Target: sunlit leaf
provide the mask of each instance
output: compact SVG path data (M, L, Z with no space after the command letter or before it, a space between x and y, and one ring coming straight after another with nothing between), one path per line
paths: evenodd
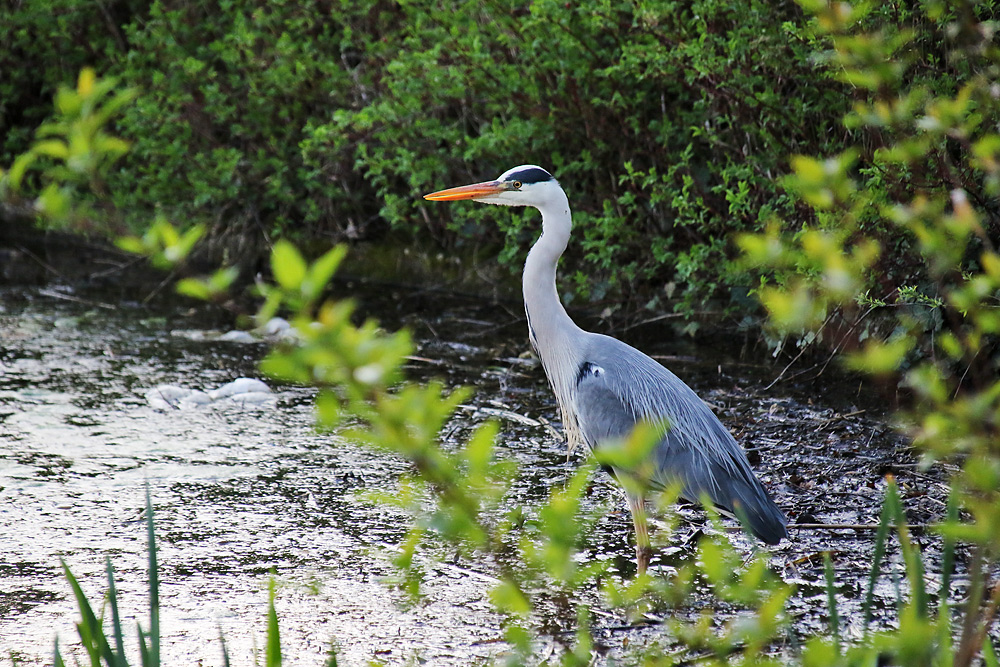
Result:
M524 594L513 582L507 581L502 581L490 591L489 595L492 602L496 607L509 613L525 616L531 612L532 607L530 602Z
M274 245L271 255L271 266L275 279L282 288L291 291L298 291L307 273L307 265L302 255L294 245L284 239L280 239Z
M93 68L86 67L81 70L78 77L77 92L83 97L89 97L94 91L96 78L96 74Z
M847 358L847 362L850 367L873 375L880 375L896 371L900 368L906 355L914 347L914 340L909 337L900 337L884 342L870 339L866 340L861 350L850 354Z

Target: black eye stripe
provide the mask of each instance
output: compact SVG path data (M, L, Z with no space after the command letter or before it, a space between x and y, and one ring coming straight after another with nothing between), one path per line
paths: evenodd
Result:
M546 181L553 180L553 176L543 169L535 167L523 169L509 175L506 180L518 182L525 184L537 183Z

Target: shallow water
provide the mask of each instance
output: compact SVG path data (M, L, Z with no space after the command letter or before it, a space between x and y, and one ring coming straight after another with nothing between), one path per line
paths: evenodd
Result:
M211 389L240 376L252 376L265 345L197 341L182 333L230 325L211 311L165 302L152 306L114 301L87 292L21 289L0 295L0 664L50 664L54 637L72 654L76 606L59 564L63 558L94 602L106 591L105 557L115 566L127 636L134 641L134 619L146 626L146 488L153 499L159 544L164 663L222 665L221 634L234 666L255 664L255 651L263 650L268 581L275 577L283 647L292 665L321 665L333 644L341 665L360 665L374 659L390 664L468 665L502 653L500 618L489 608L490 566L472 561L429 566L424 603L412 606L382 582L393 573L387 561L406 529L405 518L359 499L359 491L390 488L405 464L313 429L310 390L278 386L275 408L224 406L169 412L154 410L142 399L145 390L162 383ZM748 450L760 476L793 522L854 525L858 528L792 531L791 539L770 550L773 568L800 587L790 606L795 637L820 630L826 623L821 551L833 550L845 627L856 634L875 532L886 472L894 472L901 482L911 520L920 524L944 511L940 471L919 471L902 441L842 386L817 395L814 387L780 386L764 391L777 369L741 361L719 346L706 349L673 340L642 347L659 355L706 399ZM478 393L444 435L455 441L484 418L500 415L503 426L498 450L523 466L512 501L530 510L576 468L551 428L530 424L539 417L559 426L540 368L522 356L527 346L520 307L392 287L345 284L340 288L389 327L408 325L420 343L409 373L475 386ZM588 491L588 509L613 506L592 534L588 557L608 559L622 578L632 576L631 522L616 484L601 472ZM658 639L656 627L630 624L620 613L603 609L597 591L582 594L594 610L601 650L611 656ZM661 560L661 567L693 557L699 514L685 509L675 552ZM567 611L555 603L540 612L540 622L557 629L571 627ZM879 587L879 610L891 607L896 594L888 576ZM897 551L891 547L886 571L902 572ZM755 546L735 533L731 539L749 555ZM928 538L920 538L934 563L937 545Z

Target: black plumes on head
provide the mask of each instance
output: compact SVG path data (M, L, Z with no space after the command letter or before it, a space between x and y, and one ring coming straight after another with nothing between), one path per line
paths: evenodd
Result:
M553 176L544 169L537 167L530 167L510 173L505 180L509 182L518 181L525 184L530 184L553 180Z

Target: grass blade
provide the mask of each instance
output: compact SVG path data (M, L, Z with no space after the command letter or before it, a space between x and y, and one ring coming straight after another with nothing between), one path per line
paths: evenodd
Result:
M982 649L983 662L985 667L1000 667L1000 660L998 660L997 654L994 646L989 637L984 637Z
M897 531L906 568L907 577L910 583L912 600L914 607L921 618L927 618L929 614L929 608L924 577L924 568L920 549L911 541L908 526L897 486L894 482L889 485L887 496L887 504L890 508L892 517L895 521Z
M61 652L59 646L58 638L55 639L54 650L53 667L65 667L65 663L62 657Z
M220 624L219 630L219 634L223 655L223 667L230 667L230 659L225 639Z
M108 596L112 614L112 626L115 643L114 661L109 663L109 667L127 667L127 660L125 659L124 642L118 606L117 594L112 563L110 557L106 557L106 568L108 577L109 589Z
M151 663L150 651L147 642L147 634L142 629L141 624L137 623L137 631L141 663L144 667L148 667Z
M273 577L269 584L269 598L265 659L265 663L266 667L280 667L282 660L280 644L280 636L277 616L274 604L275 592L275 583Z
M148 635L149 641L148 652L143 656L149 662L144 661L145 667L160 667L160 635L159 612L159 587L158 570L153 511L149 487L147 483L146 494L147 528L149 563L150 622Z
M955 541L949 531L945 531L943 540L941 573L942 579L938 595L939 605L939 617L944 615L948 606L952 573L954 562ZM953 487L949 494L946 512L946 525L952 525L958 522L958 500L956 491Z
M863 614L864 632L867 634L871 620L874 597L874 587L880 573L881 564L885 554L890 525L890 510L887 490L886 497L883 501L875 543L872 566L869 576L863 608ZM891 475L886 477L890 488L895 488L895 482Z
M834 581L834 575L830 551L823 552L824 560L824 569L829 617L829 630L836 650L838 655L840 654L840 643L839 618Z
M77 624L77 628L81 643L88 654L93 667L99 667L102 656L107 660L113 660L113 654L104 632L102 624L94 612L78 581L72 573L65 561L61 561L65 575L74 593L81 616L81 621Z

